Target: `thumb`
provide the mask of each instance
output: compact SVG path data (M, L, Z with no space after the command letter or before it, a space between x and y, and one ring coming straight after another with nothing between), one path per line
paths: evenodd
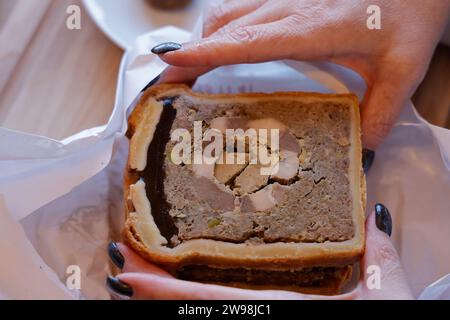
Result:
M409 287L396 250L390 238L392 230L392 222L390 214L387 208L381 204L375 205L375 212L370 215L366 221L366 245L365 254L362 261L363 282L365 295L370 299L412 299L413 297Z
M378 147L387 136L402 110L404 104L411 95L413 86L409 82L405 82L405 77L397 75L393 72L388 73L386 76L384 71L374 79L371 80L372 84L368 89L362 102L361 118L362 122L362 136L365 147L369 149L374 150Z

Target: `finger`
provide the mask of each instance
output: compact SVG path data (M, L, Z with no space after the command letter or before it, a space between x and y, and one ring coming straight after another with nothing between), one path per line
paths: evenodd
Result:
M382 77L374 80L372 87L368 88L367 92L362 102L361 109L362 133L363 143L366 148L374 150L379 146L388 135L392 127L395 123L401 111L404 104L408 97L408 93L404 91L405 84L391 79Z
M203 37L207 37L216 31L220 28L232 21L245 15L251 12L262 5L268 1L266 0L231 0L223 3L219 3L211 5L207 10L205 17L203 28Z
M191 68L185 67L187 68L181 67L169 66L163 72L160 77L159 83L185 83L192 87L196 80L199 76L212 70L214 68L208 67Z
M292 31L279 21L265 24L241 27L227 32L215 37L211 37L184 44L179 50L164 53L159 55L162 60L171 65L186 67L216 67L221 65L225 65L243 63L253 63L266 61L283 59L291 56L293 47L291 42L290 47L287 40L288 36Z
M377 214L373 213L366 219L366 248L361 267L363 274L362 281L363 291L369 292L371 299L410 299L412 298L405 274L401 266L400 260L396 250L387 232L389 233L389 221L390 215L386 208L382 205L377 205L376 209ZM376 222L376 214L378 222Z
M174 45L168 46L164 43L159 45L152 49L152 53L157 53L162 60L171 65L187 67L214 67L225 65L243 63L254 63L284 59L313 60L331 58L348 50L341 34L331 34L328 25L312 27L302 23L297 16L288 16L278 21L257 25L240 27L213 35L207 38L179 45L173 50ZM336 43L340 44L337 48Z
M342 294L334 295L328 295L330 296L324 295L310 295L312 294L305 295L305 298L313 300L354 300L358 298L358 293L356 290L350 291L352 292Z
M326 24L305 18L305 15L289 15L280 20L262 24L244 26L240 26L234 29L228 28L223 28L224 32L218 32L206 38L183 44L163 43L153 47L152 52L158 54L167 64L186 67L216 67L222 65L245 63L253 63L284 59L311 60L328 60L343 56L355 49L355 37L349 37L347 30L338 24Z
M117 245L120 252L124 258L123 272L139 272L156 274L162 277L173 277L169 273L162 269L150 263L142 258L138 255L132 250L122 243L118 243Z
M253 290L241 289L217 285L205 284L175 279L164 278L154 274L134 273L124 273L117 276L122 282L128 284L132 289L134 299L189 299L187 300L220 299L226 300L233 299L241 300L250 299L304 299L305 296L295 292L268 290Z
M215 31L210 37L216 37L225 36L234 30L244 27L266 24L271 22L278 21L286 17L286 13L281 10L279 10L280 6L272 6L273 2L269 2L257 8L251 12L236 19L231 21L217 29Z

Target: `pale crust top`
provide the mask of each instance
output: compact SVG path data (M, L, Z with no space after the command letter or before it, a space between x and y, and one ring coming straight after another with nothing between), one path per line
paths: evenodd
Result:
M258 93L230 94L203 94L192 92L187 86L179 84L166 84L153 87L145 92L129 119L130 150L124 183L127 219L123 233L126 243L149 261L173 270L187 264L205 264L215 266L253 267L271 269L300 268L314 266L334 266L347 265L358 261L364 250L364 217L366 190L362 166L359 110L357 97L351 94L328 94L293 92L284 92L269 94ZM301 100L305 102L312 101L330 101L350 104L352 109L350 164L350 180L353 193L353 219L356 233L352 239L340 242L312 243L276 243L251 245L244 243L232 243L205 239L187 240L173 248L165 246L167 241L160 233L151 214L151 206L145 192L145 185L143 181L138 181L139 177L136 172L144 169L147 161L147 151L162 109L162 103L157 101L157 97L188 95L200 102L204 100L216 102L238 102L277 99Z

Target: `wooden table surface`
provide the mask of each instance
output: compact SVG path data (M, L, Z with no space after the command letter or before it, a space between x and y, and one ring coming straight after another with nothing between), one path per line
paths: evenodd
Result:
M0 126L61 139L81 130L106 123L113 107L117 75L120 61L123 52L108 39L94 24L82 6L81 0L0 0ZM450 48L441 45L437 50L426 78L414 97L414 101L420 113L433 123L450 128ZM67 30L66 25L66 7L74 3L81 7L82 30Z
M85 129L106 123L113 108L118 70L123 51L108 39L97 27L82 6L81 0L0 0L0 11L4 13L3 6L8 7L10 14L1 22L0 29L0 120L1 126L61 139ZM71 3L81 6L81 30L69 30L66 26L66 9ZM4 74L9 74L4 84L2 80Z

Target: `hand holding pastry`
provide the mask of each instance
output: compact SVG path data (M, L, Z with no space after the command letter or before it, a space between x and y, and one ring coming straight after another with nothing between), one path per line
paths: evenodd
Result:
M211 8L204 21L204 39L180 45L161 44L153 49L163 60L174 67L168 69L162 81L175 82L190 82L203 73L223 65L243 63L252 63L285 59L308 60L328 60L355 70L363 77L369 87L362 105L362 124L364 145L370 149L376 148L387 135L406 101L411 97L424 75L433 52L447 21L450 10L450 2L441 0L419 1L377 1L381 11L381 30L371 30L366 27L366 21L369 16L366 11L373 1L335 1L293 0L279 1L257 0L231 0Z
M109 249L109 253L112 260L123 272L116 277L111 277L107 279L108 286L112 292L120 296L126 296L136 299L257 299L395 299L412 299L413 295L410 290L397 253L389 237L392 229L390 214L383 205L377 205L375 211L366 219L366 251L361 264L362 276L356 288L352 292L334 296L323 296L302 294L288 291L264 290L250 290L179 280L160 268L145 261L125 245L112 243ZM373 270L380 273L379 286L377 286Z

